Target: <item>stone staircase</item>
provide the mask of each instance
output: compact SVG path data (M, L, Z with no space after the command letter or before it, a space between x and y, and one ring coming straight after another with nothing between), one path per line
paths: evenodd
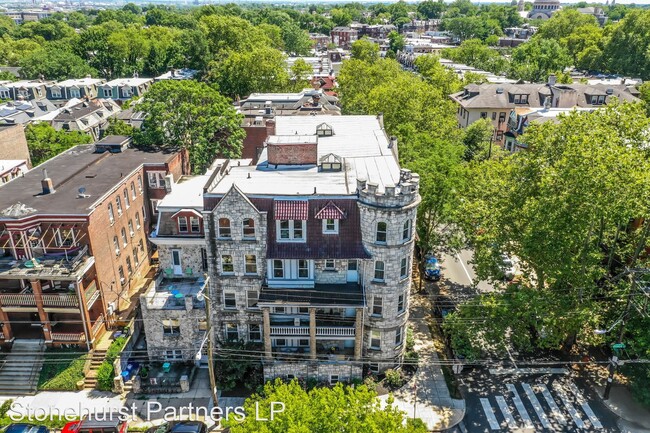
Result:
M89 370L85 375L84 384L84 389L94 389L97 384L97 373L100 366L104 360L106 355L106 350L96 349L92 351Z
M18 396L23 395L31 395L35 394L40 372L43 365L44 357L44 345L42 340L28 339L15 339L11 351L0 364L0 395Z

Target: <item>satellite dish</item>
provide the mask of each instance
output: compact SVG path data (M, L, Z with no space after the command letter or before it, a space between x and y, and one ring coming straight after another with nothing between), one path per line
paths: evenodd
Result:
M84 193L85 195L86 189L85 187L84 187L80 187L78 190L79 194L83 195Z

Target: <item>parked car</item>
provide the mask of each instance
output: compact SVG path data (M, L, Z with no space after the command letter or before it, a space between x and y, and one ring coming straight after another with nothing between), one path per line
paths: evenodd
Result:
M504 253L501 257L501 261L500 268L504 278L509 281L513 279L515 275L516 271L514 263L512 259Z
M441 273L440 264L437 258L429 254L425 256L424 278L428 280L437 281L441 279Z
M127 423L117 414L112 415L108 414L106 416L102 416L102 418L107 418L107 420L94 420L89 418L79 421L73 421L66 424L61 432L62 433L127 433Z
M197 421L174 421L172 422L164 423L159 426L148 429L147 433L207 433L207 426L203 422Z
M24 423L15 423L8 425L5 429L4 427L3 433L50 433L47 427L39 425Z

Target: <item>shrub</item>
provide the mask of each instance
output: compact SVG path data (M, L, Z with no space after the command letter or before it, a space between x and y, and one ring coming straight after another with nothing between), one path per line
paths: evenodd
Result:
M241 360L241 351L252 352L260 350L259 344L239 342L224 343L224 349L231 349L232 351L226 350L224 354L220 355L216 363L216 375L217 383L221 390L225 391L229 391L240 385L244 385L248 390L252 390L262 383L262 368L261 359L256 359L254 356L247 360Z
M377 386L377 382L374 376L371 375L366 377L363 381L363 383L368 389L372 391L376 391Z
M105 359L99 367L97 375L97 390L110 391L113 387L113 381L115 374L115 370L113 365L114 361L118 358L127 340L127 336L120 336L113 341L107 350Z
M69 349L48 349L45 355L45 360L44 365L39 375L38 390L76 391L76 383L84 378L84 374L83 369L87 353L79 354L79 348Z
M392 369L385 370L385 381L387 385L393 388L397 388L403 385L404 380L401 371L396 370Z
M13 399L8 399L10 400L7 400L0 405L0 418L1 418L5 417L7 412L8 412L11 407L12 402L13 404Z

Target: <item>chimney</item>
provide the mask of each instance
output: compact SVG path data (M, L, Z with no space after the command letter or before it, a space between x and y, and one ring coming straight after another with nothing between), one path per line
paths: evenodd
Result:
M548 78L548 85L550 86L554 86L556 83L556 75L554 74L550 74Z
M270 119L266 120L265 124L267 132L267 136L275 135L276 130L275 125L275 120L273 119Z
M47 195L55 192L52 179L48 177L47 170L43 169L43 178L41 181L42 191L42 195Z

